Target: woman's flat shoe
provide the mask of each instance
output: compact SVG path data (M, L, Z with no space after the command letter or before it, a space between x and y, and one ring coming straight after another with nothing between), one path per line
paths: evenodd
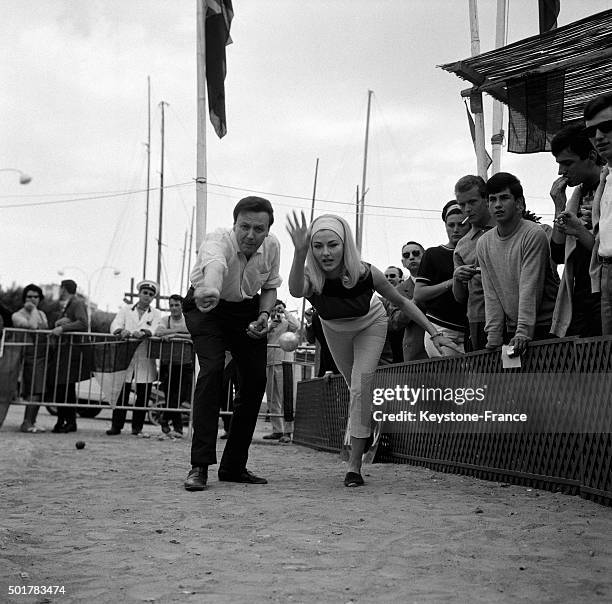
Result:
M355 487L364 485L364 481L362 476L358 473L352 472L348 472L345 477L344 482L345 487Z

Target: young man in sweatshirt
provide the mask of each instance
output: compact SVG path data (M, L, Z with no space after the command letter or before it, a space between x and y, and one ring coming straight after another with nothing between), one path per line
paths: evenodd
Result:
M548 239L541 225L522 219L525 201L520 181L512 174L500 172L491 177L487 183L487 191L490 212L497 225L482 236L477 243L477 259L481 270L485 301L487 348L494 349L507 341L514 349L514 356L524 352L529 341L549 337L553 311L558 287L558 280L552 272Z

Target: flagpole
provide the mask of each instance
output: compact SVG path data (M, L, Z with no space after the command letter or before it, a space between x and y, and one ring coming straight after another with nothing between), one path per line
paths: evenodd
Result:
M504 110L503 104L499 101L493 100L492 130L492 135L491 139L492 149L492 173L495 174L501 170L501 151L504 138L503 122ZM500 48L506 45L506 28L507 0L497 0L496 33L496 48Z
M206 66L205 43L205 12L206 6L204 0L196 0L197 12L197 46L196 50L197 58L197 139L196 168L196 251L200 247L206 232L207 198L206 129Z
M482 93L470 94L470 109L474 117L475 127L475 143L478 175L487 180L487 176L488 165L485 146L485 128L482 98ZM480 54L480 47L479 30L477 6L477 0L468 0L469 6L469 14L471 41L471 55L474 56Z

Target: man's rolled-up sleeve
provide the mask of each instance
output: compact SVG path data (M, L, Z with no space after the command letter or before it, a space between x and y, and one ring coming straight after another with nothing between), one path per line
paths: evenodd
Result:
M194 288L204 285L204 274L206 267L214 263L222 266L224 277L227 273L228 269L228 258L231 251L231 244L223 231L214 231L206 235L202 243L198 252L198 258L194 267L190 275L190 280Z
M266 281L262 285L261 289L277 289L282 283L282 279L280 275L280 244L276 241L271 253L271 269Z

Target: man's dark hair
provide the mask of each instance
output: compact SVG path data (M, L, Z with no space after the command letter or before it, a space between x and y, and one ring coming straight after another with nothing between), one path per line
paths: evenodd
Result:
M402 248L408 245L415 245L419 247L424 251L425 251L425 249L423 245L418 242L414 241L410 240L412 241L409 241L404 244L403 244Z
M400 278L403 278L403 272L401 268L394 266L388 266L385 272L390 269L396 270L398 273Z
M285 309L286 307L286 306L285 302L279 299L277 299L275 303L275 306L279 304L282 304Z
M269 216L269 227L271 227L274 221L273 209L270 202L266 199L255 196L249 196L240 200L234 208L233 213L234 225L236 222L240 212L266 212Z
M41 302L44 298L44 297L42 289L38 286L34 284L28 284L23 288L22 297L22 302L26 303L25 302L27 293L31 291L34 292L39 295L39 299Z
M60 286L64 288L71 295L72 295L76 294L77 286L76 282L70 279L66 279L61 281Z
M479 190L478 191L483 198L486 198L487 194L486 189L486 183L481 176L473 175L467 175L460 178L455 185L455 194L460 193L466 192L475 187Z
M512 174L504 172L498 172L489 179L486 184L486 189L487 195L498 193L507 188L508 188L512 195L516 198L522 197L524 200L524 195L522 186L518 178Z
M173 294L169 296L168 300L172 300L177 301L181 303L183 302L183 297L178 294Z
M608 107L612 106L612 92L608 92L597 96L586 103L583 109L584 120L589 120L593 118L596 114Z
M562 151L566 149L575 154L581 159L586 159L591 153L595 153L596 157L596 164L603 165L604 161L596 152L585 132L584 124L579 123L570 125L562 129L554 136L550 143L553 156L557 157Z

